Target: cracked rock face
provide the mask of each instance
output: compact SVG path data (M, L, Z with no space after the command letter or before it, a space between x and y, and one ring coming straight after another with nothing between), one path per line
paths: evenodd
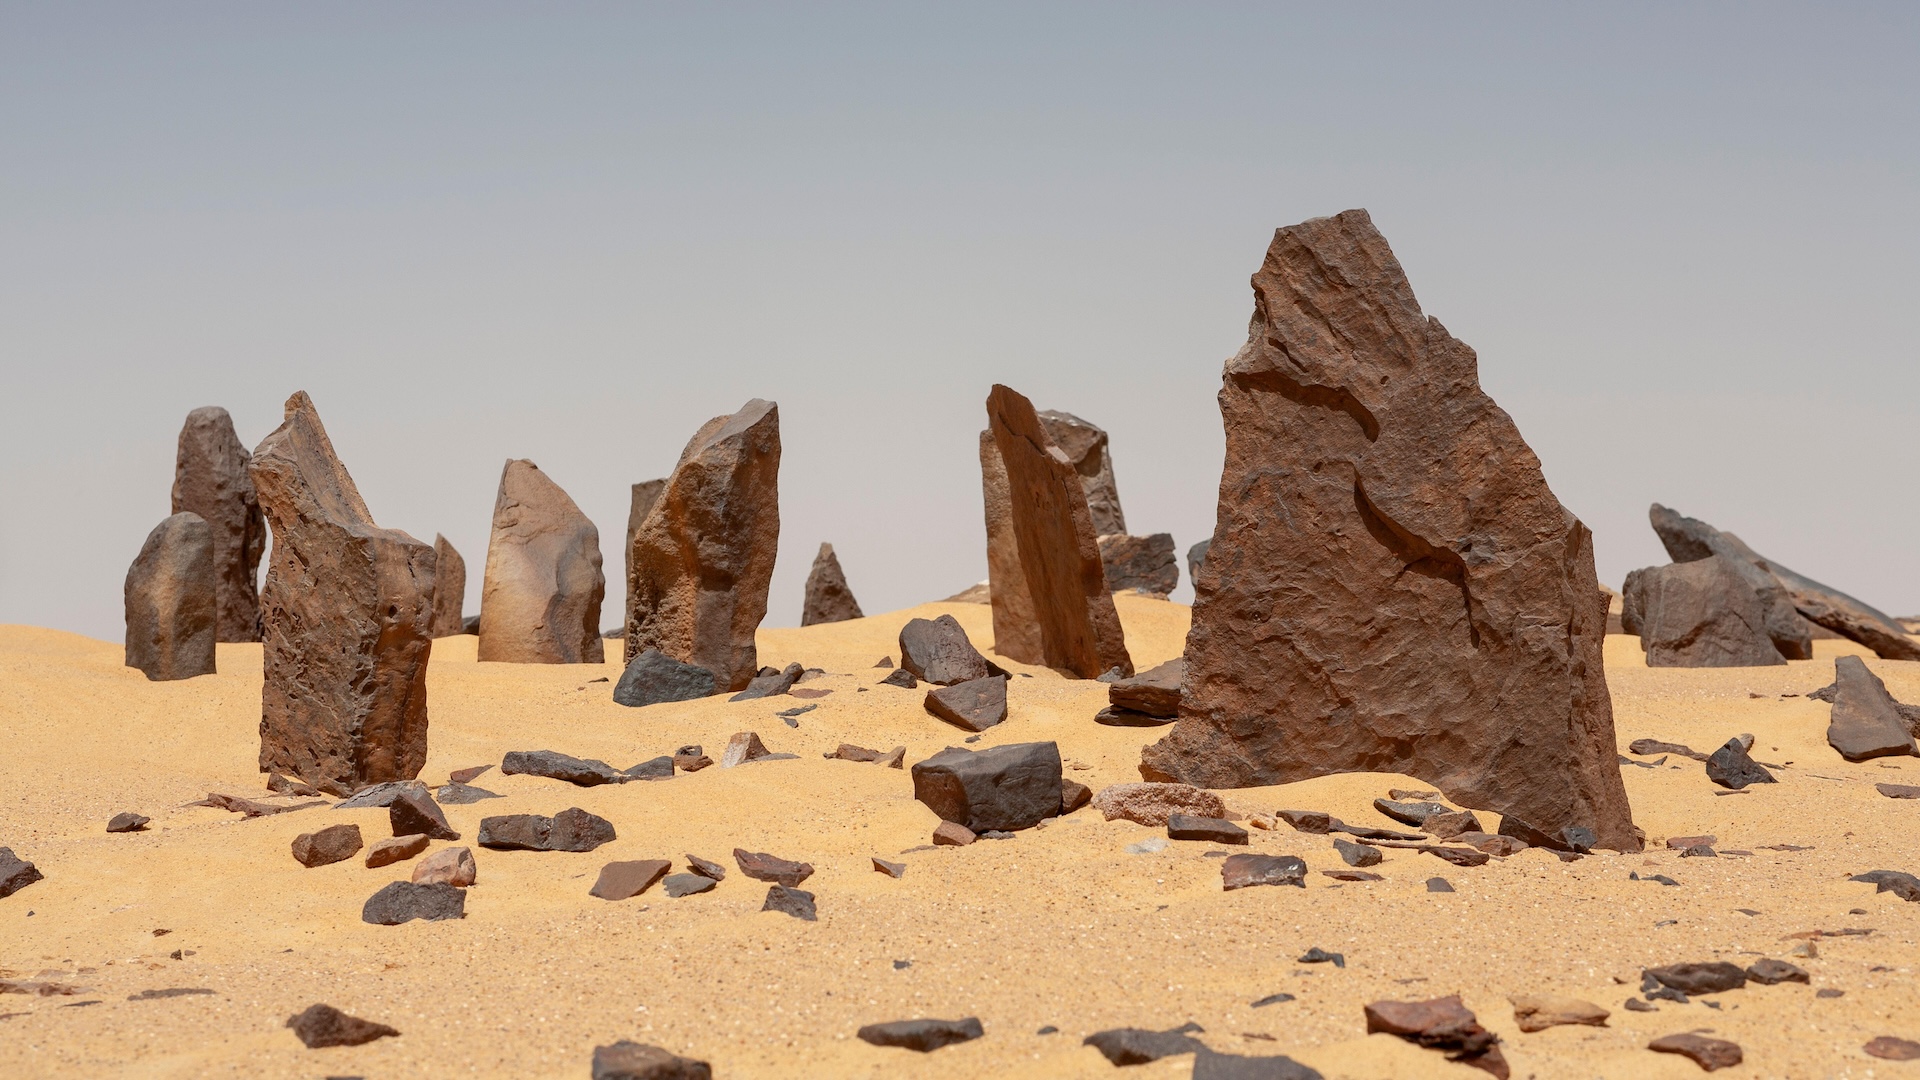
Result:
M1616 761L1611 705L1601 666L1605 610L1599 602L1590 531L1555 499L1513 421L1480 389L1474 353L1421 311L1402 269L1364 210L1279 229L1254 281L1255 309L1246 346L1227 363L1219 397L1228 441L1214 539L1200 570L1179 722L1143 755L1142 773L1211 788L1271 785L1347 771L1401 771L1440 788L1456 804L1517 816L1552 834L1570 826L1592 830L1602 848L1640 850Z
M236 434L230 415L224 408L209 405L190 412L179 435L172 498L172 513L196 513L208 526L213 550L218 642L248 642L261 640L257 572L267 537L266 525L249 472L250 455Z

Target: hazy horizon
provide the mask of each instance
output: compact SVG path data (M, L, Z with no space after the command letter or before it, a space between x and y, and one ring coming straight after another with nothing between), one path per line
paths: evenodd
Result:
M665 475L699 424L759 396L782 407L781 544L767 624L795 625L813 551L831 541L867 613L943 598L986 576L975 437L994 381L1107 428L1129 529L1172 533L1180 553L1211 533L1223 443L1214 395L1252 307L1248 283L1276 226L1365 206L1398 255L1425 310L1478 352L1483 386L1515 419L1560 499L1594 530L1601 582L1667 560L1645 519L1654 500L1737 533L1760 552L1899 616L1920 610L1908 548L1920 511L1882 491L1919 462L1909 404L1920 381L1907 314L1920 287L1920 10L1909 6L1630 5L1578 8L1055 5L636 8L617 6L0 6L0 340L7 386L0 408L0 620L121 638L123 575L149 530L168 513L176 436L190 408L224 405L250 448L278 423L286 396L306 389L380 525L453 542L468 562L468 612L477 612L495 487L507 458L533 459L596 521L609 583L602 626L618 623L629 484Z

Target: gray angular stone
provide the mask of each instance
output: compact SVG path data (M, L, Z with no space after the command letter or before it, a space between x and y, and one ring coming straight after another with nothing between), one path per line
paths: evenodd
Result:
M806 626L863 618L862 610L853 595L831 544L822 543L806 580L801 625Z
M805 921L818 921L814 893L778 884L769 887L761 910L780 912Z
M939 685L951 685L987 677L991 672L988 663L972 644L959 622L952 615L942 615L932 620L917 618L910 620L901 630L898 641L901 654L901 669L919 680Z
M716 693L716 681L713 673L699 666L680 662L655 649L649 648L636 655L627 665L613 691L613 698L616 703L631 707L697 699Z
M416 919L431 921L464 918L465 891L452 885L438 884L416 884L410 881L394 881L376 892L363 907L362 918L364 922L379 925L399 925Z
M9 847L0 847L0 898L5 898L34 883L43 880L44 876L32 862L21 859Z
M988 676L953 685L936 688L928 693L924 701L926 711L944 721L971 732L984 731L1006 720L1008 714L1007 695L1007 678L1003 676Z
M1884 756L1916 755L1916 745L1905 717L1880 678L1868 669L1860 657L1848 655L1836 658L1834 692L1826 738L1830 745L1847 760L1856 762Z
M391 1026L356 1018L325 1004L315 1004L288 1019L285 1026L291 1029L307 1048L312 1049L340 1046L358 1046L383 1037L399 1036L400 1032Z
M599 622L605 587L597 529L563 490L530 460L512 459L505 464L498 489L484 575L478 657L482 662L541 663L601 663L605 657Z
M594 759L581 759L555 751L542 750L538 751L511 751L504 756L500 770L503 775L531 775L561 780L584 787L623 783L625 778L621 772L605 762Z
M1151 1063L1162 1058L1205 1050L1205 1045L1190 1035L1204 1030L1197 1024L1189 1023L1167 1031L1132 1028L1109 1029L1089 1035L1083 1041L1083 1045L1093 1046L1115 1066L1127 1066Z
M589 891L589 896L612 901L624 900L639 895L666 876L672 865L667 860L613 861L603 866L594 885Z
M1223 861L1221 868L1223 891L1231 891L1252 886L1271 885L1275 886L1288 885L1304 888L1304 877L1307 867L1303 860L1295 856L1275 856L1252 854L1235 854Z
M1741 576L1740 568L1753 572L1751 565L1716 556L1706 559L1635 570L1628 575L1623 590L1623 627L1630 626L1639 636L1649 667L1745 667L1784 665L1787 661L1768 635L1766 613L1759 596Z
M990 830L1013 831L1028 828L1061 812L1062 766L1057 744L1051 741L1002 745L979 751L950 747L911 767L915 797L944 821L956 823L977 833Z
M124 833L144 831L152 819L136 813L124 812L114 816L107 825L106 831L110 833Z
M607 820L576 807L568 809L552 817L527 814L493 816L482 819L477 843L482 846L499 850L518 850L587 852L618 838L614 828Z
M1242 1056L1218 1053L1204 1047L1196 1052L1191 1080L1324 1080L1323 1074L1286 1056Z
M736 847L732 853L743 875L753 879L791 887L798 886L814 873L812 864L784 859L764 852L751 852Z
M1097 540L1108 588L1116 592L1133 590L1163 598L1177 587L1179 574L1174 542L1170 534L1160 533L1146 536L1119 534L1100 535Z

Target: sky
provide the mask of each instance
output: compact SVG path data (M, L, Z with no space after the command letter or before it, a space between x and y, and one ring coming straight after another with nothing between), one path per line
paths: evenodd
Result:
M469 563L467 611L477 613L494 493L507 458L535 460L599 526L609 579L603 626L617 623L629 484L664 475L699 425L758 396L780 403L782 528L768 624L796 624L813 551L833 542L858 600L873 614L947 596L986 576L976 437L993 382L1106 427L1130 530L1172 533L1180 550L1211 534L1224 444L1214 395L1252 309L1248 282L1277 226L1364 206L1395 249L1425 310L1478 352L1483 386L1515 419L1560 499L1594 530L1601 581L1666 560L1645 515L1656 500L1735 532L1763 554L1897 614L1920 612L1920 501L1899 495L1920 464L1914 317L1920 282L1920 6L1909 4L487 4L24 4L0 0L0 620L120 639L123 575L149 530L168 514L176 434L192 407L224 405L250 447L279 423L285 398L306 389L380 525L453 542Z

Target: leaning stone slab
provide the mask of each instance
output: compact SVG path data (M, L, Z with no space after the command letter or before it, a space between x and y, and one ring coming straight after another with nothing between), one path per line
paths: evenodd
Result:
M1830 745L1847 760L1856 762L1884 756L1916 755L1917 750L1909 726L1884 684L1858 656L1837 657L1835 683L1827 739Z
M124 585L126 666L139 669L152 681L171 681L215 673L217 629L216 580L212 537L205 521L193 513L181 512L164 519L148 535L138 555L129 568Z
M486 562L480 621L479 660L520 663L601 663L605 656L599 625L605 583L596 527L561 488L531 461L517 459L506 462L499 484Z
M1026 829L1061 812L1062 768L1057 744L1050 741L1002 745L978 752L950 747L911 767L915 797L945 821L961 825L976 833Z
M436 564L431 635L435 638L463 635L466 631L462 611L466 589L466 571L464 559L443 535L436 534L434 546Z
M188 416L179 435L172 498L172 513L194 513L206 523L211 539L216 613L216 638L223 642L249 642L261 640L257 573L268 533L249 472L250 455L237 436L227 410L216 406L194 409Z

